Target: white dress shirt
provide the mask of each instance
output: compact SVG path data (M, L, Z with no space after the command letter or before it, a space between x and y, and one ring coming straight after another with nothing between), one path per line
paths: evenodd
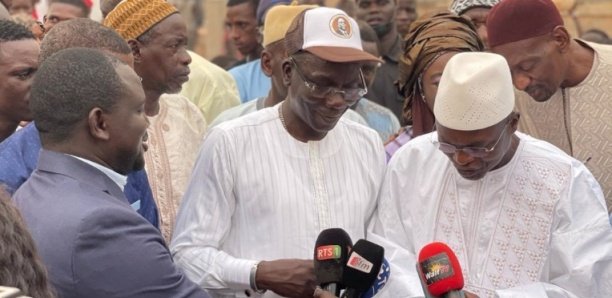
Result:
M74 155L68 154L66 154L77 159L99 170L106 175L114 182L117 184L117 185L121 190L123 193L126 183L127 185L127 176L118 173L113 170L102 165L87 159L82 158Z
M385 155L381 140L376 132L362 125L343 119L321 141L299 142L283 128L277 106L264 109L231 121L225 122L210 130L201 150L187 191L180 209L171 248L176 263L184 270L188 277L217 297L246 297L245 290L250 289L249 276L251 268L257 261L290 258L312 259L316 238L323 229L338 227L346 230L353 240L364 238L366 229L374 210L385 167ZM269 290L263 297L278 297Z

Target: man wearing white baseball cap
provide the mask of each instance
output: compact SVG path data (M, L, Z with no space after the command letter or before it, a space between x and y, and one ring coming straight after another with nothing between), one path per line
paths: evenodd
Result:
M510 71L505 59L497 54L483 53L459 53L450 59L443 73L434 105L437 131L414 139L398 150L389 163L382 189L375 222L375 233L396 243L386 253L392 265L409 269L393 271L397 280L417 280L414 261L423 246L434 241L445 242L455 251L461 265L463 276L468 297L543 297L610 297L612 290L612 233L601 188L585 166L553 145L516 132L519 115L513 111L515 102ZM411 297L423 295L420 284L406 284L403 293L394 293L394 297Z
M375 57L363 51L357 23L339 9L320 7L306 10L297 16L286 32L285 43L288 57L280 65L283 75L283 82L288 89L286 99L279 104L220 124L211 129L204 142L179 214L171 249L177 264L182 267L188 277L217 297L241 297L265 292L262 297L312 297L316 286L312 256L318 234L326 228L342 228L354 239L365 238L367 226L374 211L385 168L385 154L380 137L374 130L340 117L367 92L361 67L365 61L379 61Z

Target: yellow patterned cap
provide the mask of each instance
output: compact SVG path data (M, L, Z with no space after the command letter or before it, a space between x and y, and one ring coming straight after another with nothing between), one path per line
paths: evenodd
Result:
M104 25L115 30L126 40L136 39L155 25L170 15L178 12L176 8L172 5L163 0L124 0L117 5L108 15L103 22Z
M289 5L278 5L271 8L266 14L263 33L263 41L262 45L265 47L274 42L284 39L286 33L289 27L297 15L298 15L305 10L318 7L317 5L298 5L293 4Z

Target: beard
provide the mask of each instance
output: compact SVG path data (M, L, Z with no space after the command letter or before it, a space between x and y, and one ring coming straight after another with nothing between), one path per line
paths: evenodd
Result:
M118 153L117 163L119 166L113 170L123 175L127 175L130 173L138 171L143 170L145 165L144 154L144 149L137 152L126 150L119 150Z
M374 30L379 38L381 38L390 32L394 25L393 21L388 23L384 24L371 25L372 29L374 29Z

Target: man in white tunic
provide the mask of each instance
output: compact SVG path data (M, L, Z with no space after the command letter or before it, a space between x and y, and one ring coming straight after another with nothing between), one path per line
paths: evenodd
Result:
M323 229L338 227L346 230L352 239L364 238L366 229L374 212L385 166L385 153L379 136L374 130L340 117L367 91L360 68L365 61L379 61L375 57L363 51L357 23L339 9L321 7L307 10L298 15L287 31L285 41L288 57L282 64L283 82L288 88L288 97L282 103L221 124L211 129L204 142L179 214L171 250L177 263L191 279L217 297L243 297L257 295L267 290L263 297L312 297L316 286L312 257L317 236ZM345 23L344 31L337 29L341 18Z
M612 297L612 233L601 188L584 165L550 144L516 132L519 116L513 109L515 100L509 67L501 55L487 53L459 53L449 61L442 76L434 107L437 131L417 138L403 146L391 159L384 181L373 232L393 242L386 251L394 270L393 297L418 297L423 295L415 269L416 256L425 245L434 241L446 242L458 256L466 283L465 291L483 297Z

